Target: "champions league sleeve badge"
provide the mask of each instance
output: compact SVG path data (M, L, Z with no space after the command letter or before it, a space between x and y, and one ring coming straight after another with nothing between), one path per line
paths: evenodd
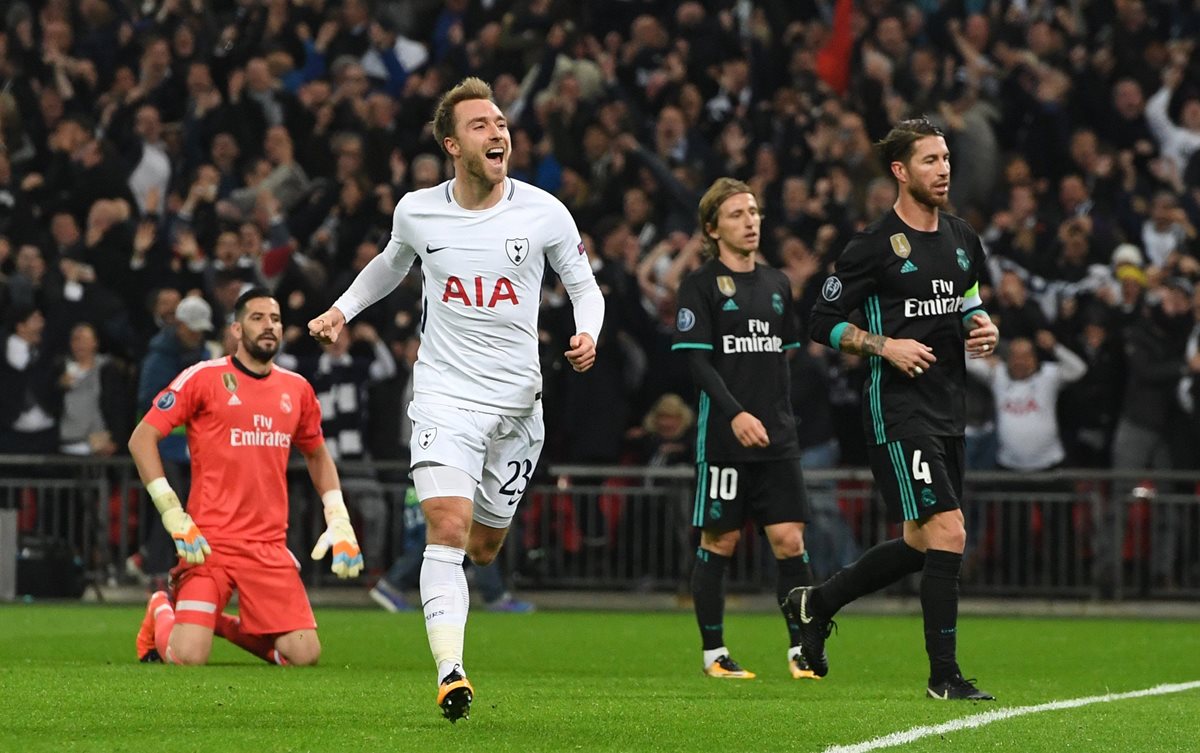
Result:
M688 332L695 326L696 320L695 313L688 308L684 307L679 309L677 316L677 329L681 332Z
M843 287L840 279L836 276L829 276L822 287L822 297L827 301L832 302L836 300L840 297Z

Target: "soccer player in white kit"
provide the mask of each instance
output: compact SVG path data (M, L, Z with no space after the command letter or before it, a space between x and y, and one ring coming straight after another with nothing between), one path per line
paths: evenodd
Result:
M474 692L463 665L463 643L470 598L462 565L465 554L482 566L495 560L521 497L529 485L544 441L537 322L545 261L558 273L572 301L577 332L565 354L575 371L587 371L595 361L595 344L603 322L604 304L574 221L563 203L541 189L506 176L511 144L505 116L492 100L491 88L479 78L467 78L442 96L433 118L433 133L453 162L455 177L441 185L408 193L395 206L392 235L383 253L370 262L331 308L309 323L310 334L323 343L336 339L347 321L395 289L419 256L424 289L420 348L409 415L413 423L412 476L429 527L419 585L428 639L437 666L438 704L447 720L467 717Z

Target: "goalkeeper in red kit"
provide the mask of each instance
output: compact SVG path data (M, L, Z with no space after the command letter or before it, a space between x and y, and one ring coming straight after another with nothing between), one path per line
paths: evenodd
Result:
M201 362L183 371L158 395L130 439L129 446L141 478L175 544L179 561L171 576L172 595L159 590L151 596L136 644L139 661L193 665L207 662L214 633L273 664L313 665L321 654L314 616L300 577L298 561L286 547L288 511L286 468L293 443L303 456L314 485L322 500L327 526L311 555L319 560L332 548L334 573L343 578L357 576L363 561L342 496L337 471L322 437L320 405L307 380L273 363L283 337L279 303L263 288L245 291L236 303L232 331L239 343L235 355ZM165 478L157 444L178 425L186 425L193 479L186 512ZM239 596L240 617L223 613L235 590Z

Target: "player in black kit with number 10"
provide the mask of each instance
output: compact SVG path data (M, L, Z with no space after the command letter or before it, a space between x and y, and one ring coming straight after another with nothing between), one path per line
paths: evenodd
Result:
M829 670L824 644L832 627L831 617L844 605L918 570L922 571L920 592L930 673L926 694L933 699L995 700L963 676L957 664L956 643L959 573L966 539L962 511L965 356L981 357L994 348L999 334L982 307L978 281L986 260L979 238L962 219L938 211L948 203L950 157L943 133L925 118L899 122L879 144L882 158L900 185L894 209L851 240L825 282L811 318L811 338L841 351L868 357L870 366L864 397L864 421L873 476L892 519L903 521L903 537L879 544L818 587L799 587L789 595L784 608L801 625L802 651L814 672L823 677ZM860 311L867 330L848 322Z
M756 676L734 662L723 642L724 573L748 518L764 529L778 566L777 595L781 604L792 589L813 582L802 535L808 512L800 463L800 452L790 400L790 384L786 350L800 346L789 281L780 271L756 262L761 220L756 198L747 183L727 178L718 179L699 201L699 222L709 260L682 281L678 295L677 331L672 349L687 354L690 370L700 391L696 455L697 487L692 524L702 531L692 581L694 604L702 638L703 670L709 677L747 680ZM815 679L799 648L799 625L789 620L788 668L795 679Z

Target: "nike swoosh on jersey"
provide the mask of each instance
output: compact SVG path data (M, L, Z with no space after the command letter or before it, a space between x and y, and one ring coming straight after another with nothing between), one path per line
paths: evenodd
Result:
M426 254L432 254L445 249L449 247L445 247L431 248L427 243L426 250Z

